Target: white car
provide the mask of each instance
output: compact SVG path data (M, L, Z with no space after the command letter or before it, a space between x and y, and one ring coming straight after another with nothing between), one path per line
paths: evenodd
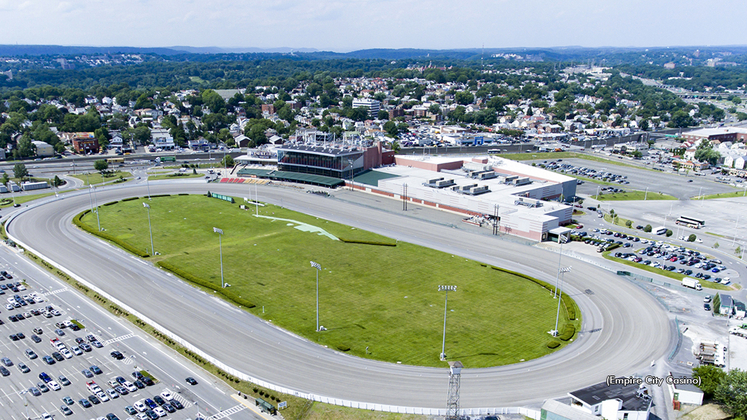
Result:
M61 387L56 381L52 380L47 383L47 386L54 391L57 391L61 389Z
M167 416L167 412L162 408L159 406L160 407L156 407L152 410L160 417L164 417Z
M141 414L147 410L147 408L143 401L141 399L140 401L136 401L133 405L135 409L139 411Z
M136 415L136 417L140 420L149 420L148 416L141 412Z
M83 352L78 346L75 346L71 347L71 350L74 354L79 356L83 354Z
M120 385L124 386L129 392L136 392L138 388L132 383L128 381L126 381Z
M73 357L73 354L66 348L62 348L61 347L60 352L66 359L69 359Z
M174 399L174 397L172 393L167 389L164 389L160 394L165 400L170 401Z
M12 310L14 309L14 305L9 303L5 305L6 309L8 310Z
M111 399L114 399L119 398L119 393L115 392L117 391L113 389L107 389L106 392Z
M96 395L102 402L106 402L110 400L110 399L104 392L100 391L96 393Z

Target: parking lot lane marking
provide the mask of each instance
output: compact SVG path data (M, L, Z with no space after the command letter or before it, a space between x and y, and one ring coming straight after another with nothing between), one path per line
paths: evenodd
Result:
M228 417L233 414L237 413L246 409L247 408L243 404L239 404L235 406L225 410L219 412L207 418L206 420L219 420Z
M192 403L188 400L179 394L174 394L174 398L178 401L186 408L188 408L192 406Z
M63 292L68 291L70 290L66 287L62 287L64 288L57 289L55 290L42 293L43 296L47 296L57 294Z
M134 337L134 333L130 333L124 335L107 340L102 343L104 346L117 342L122 341L126 339Z

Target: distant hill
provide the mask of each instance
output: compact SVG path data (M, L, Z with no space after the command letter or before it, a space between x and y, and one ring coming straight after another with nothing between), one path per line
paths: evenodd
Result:
M118 46L104 47L76 46L42 45L0 45L0 55L4 56L43 55L77 55L84 54L88 55L99 54L148 54L171 55L182 54L186 52L170 48L150 48L128 47L116 47Z

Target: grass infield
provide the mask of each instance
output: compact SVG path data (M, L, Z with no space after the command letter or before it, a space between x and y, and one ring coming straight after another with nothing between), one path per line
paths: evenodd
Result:
M134 249L148 253L150 246L147 214L142 202L149 202L155 250L160 254L147 259L173 267L199 287L216 291L258 316L322 345L357 356L404 364L445 367L440 359L444 312L444 293L437 290L438 284L458 285L457 291L449 293L447 319L446 350L449 360L460 360L469 368L510 364L550 354L548 343L560 341L560 349L569 342L553 338L547 333L554 328L557 302L549 291L531 279L446 253L394 240L347 226L269 205L260 208L261 219L254 216L254 208L240 211L239 204L201 196L159 196L118 202L100 207L100 217L105 233ZM310 260L319 263L319 319L327 331L316 332L316 269L311 267ZM221 290L218 235L212 227L223 229L222 244L225 282L232 286ZM569 323L578 330L581 320L568 321L565 306L561 305L560 331ZM80 222L96 230L96 218L87 211ZM318 227L329 233L309 231L309 227ZM571 302L577 318L581 315Z

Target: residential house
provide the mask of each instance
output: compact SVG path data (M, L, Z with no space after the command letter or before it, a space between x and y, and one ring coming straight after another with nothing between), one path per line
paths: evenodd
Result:
M651 409L652 399L645 385L630 384L626 385L602 382L576 391L570 392L571 406L587 413L609 420L648 420Z

